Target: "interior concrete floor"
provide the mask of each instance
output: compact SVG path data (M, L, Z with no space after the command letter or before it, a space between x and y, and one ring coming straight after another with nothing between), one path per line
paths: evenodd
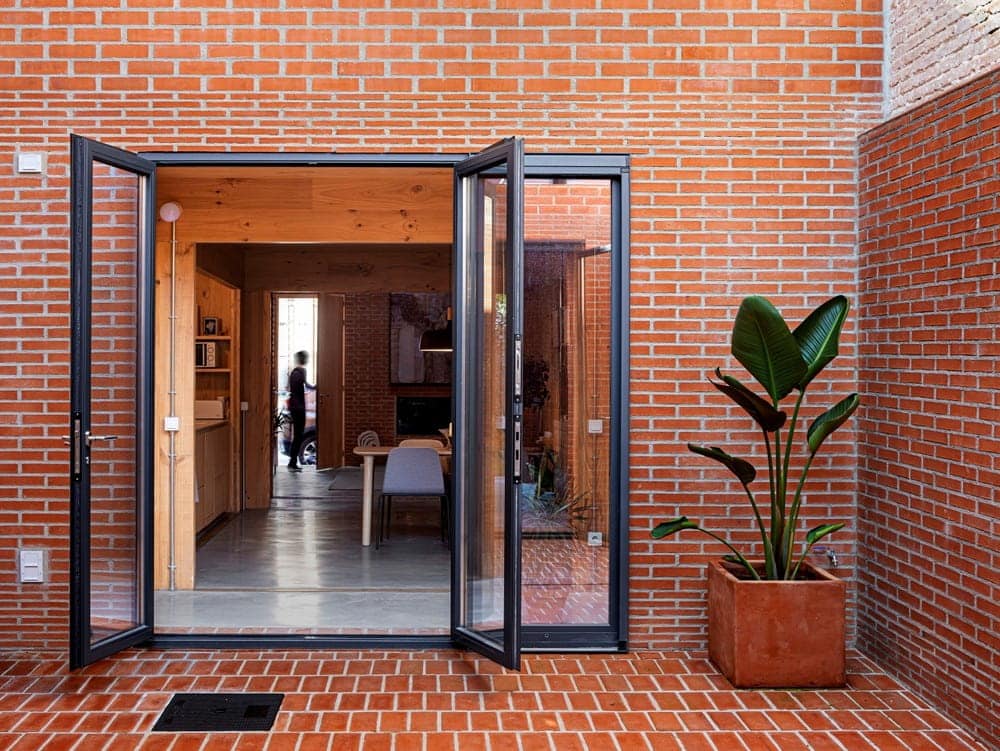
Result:
M450 619L450 552L440 539L438 504L432 499L395 499L393 506L392 538L378 550L360 544L361 500L350 473L343 473L332 490L337 474L306 468L296 475L281 467L276 469L274 498L270 509L249 510L227 521L197 549L195 591L156 592L155 628L158 633L448 634Z

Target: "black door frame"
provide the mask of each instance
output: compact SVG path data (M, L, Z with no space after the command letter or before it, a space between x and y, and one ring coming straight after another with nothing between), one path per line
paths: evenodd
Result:
M521 645L522 652L606 652L627 650L628 595L629 335L629 318L630 156L623 153L581 153L525 154L525 178L608 179L612 185L612 357L611 464L611 502L608 539L611 570L608 625L580 626L567 625L522 626ZM356 153L350 154L291 152L246 153L230 152L152 152L138 152L138 156L158 166L210 167L291 166L453 167L471 154L415 153ZM454 646L450 636L388 636L204 635L154 634L151 639L153 646L173 648L431 648Z
M71 141L71 408L69 425L70 475L70 669L78 668L153 637L153 554L151 540L153 505L153 307L154 281L152 268L155 213L155 165L143 158L96 141L73 135ZM93 164L97 162L137 175L145 179L145 192L137 209L141 212L136 263L136 427L135 444L136 532L137 624L92 645L90 638L91 616L90 438L91 430L91 304L93 217Z

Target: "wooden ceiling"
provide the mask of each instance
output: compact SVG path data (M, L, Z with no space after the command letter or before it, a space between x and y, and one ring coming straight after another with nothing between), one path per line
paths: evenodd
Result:
M198 167L161 166L157 171L157 205L176 200L184 209L177 226L178 239L198 243L311 243L365 245L388 247L403 245L452 245L453 173L451 167L355 167L337 166L315 167L291 166L253 167L226 166Z

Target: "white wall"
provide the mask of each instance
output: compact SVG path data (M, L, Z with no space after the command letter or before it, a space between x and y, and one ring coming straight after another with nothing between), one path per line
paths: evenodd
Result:
M887 0L889 8L887 53L889 66L887 101L887 115L893 116L1000 65L1000 0Z

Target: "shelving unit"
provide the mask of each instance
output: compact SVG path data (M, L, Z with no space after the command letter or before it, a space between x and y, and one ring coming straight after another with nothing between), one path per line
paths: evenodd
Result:
M195 448L195 532L201 531L222 514L239 510L240 489L238 480L239 428L239 290L199 272L197 280L197 309L198 331L202 330L202 317L208 316L216 319L220 334L198 334L194 337L196 352L199 345L214 344L215 358L214 367L198 367L195 357L195 401L225 399L229 409L222 419L197 421Z

